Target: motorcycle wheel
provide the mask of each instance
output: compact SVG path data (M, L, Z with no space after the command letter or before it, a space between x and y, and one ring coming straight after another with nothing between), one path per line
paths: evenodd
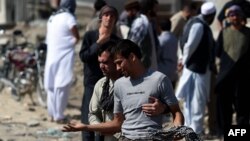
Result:
M4 85L0 80L0 93L1 93L4 87Z
M43 78L40 76L38 80L38 82L36 86L36 89L37 97L39 105L40 105L45 108L47 107L47 94L44 87L43 82Z
M21 99L20 95L19 94L17 89L13 87L11 87L11 94L13 99L17 101L20 101Z

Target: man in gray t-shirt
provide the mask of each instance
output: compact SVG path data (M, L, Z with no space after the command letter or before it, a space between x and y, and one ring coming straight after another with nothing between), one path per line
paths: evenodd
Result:
M124 77L117 80L114 85L114 118L112 121L99 124L92 125L88 125L76 123L71 123L63 127L62 131L77 131L81 130L88 131L94 131L101 132L105 134L109 134L121 131L122 135L120 141L127 140L136 140L141 139L145 140L149 139L149 136L156 131L162 129L162 119L163 115L159 115L151 116L145 113L148 109L144 105L150 101L151 97L157 98L164 103L168 105L169 109L173 116L173 122L175 126L183 125L184 121L184 118L179 106L176 98L174 94L172 86L170 80L163 74L159 72L146 69L140 60L141 56L140 48L136 44L129 40L125 39L120 42L114 50L114 56L117 69L123 73Z
M123 113L125 119L122 125L122 134L126 137L132 139L144 138L148 138L149 133L158 130L162 128L162 115L154 116L150 117L145 114L142 110L142 105L149 102L149 97L152 96L157 98L164 103L170 106L178 104L178 102L174 94L171 84L170 80L163 74L159 72L155 71L145 70L145 72L140 76L136 78L128 77L124 77L116 81L114 89L114 114Z

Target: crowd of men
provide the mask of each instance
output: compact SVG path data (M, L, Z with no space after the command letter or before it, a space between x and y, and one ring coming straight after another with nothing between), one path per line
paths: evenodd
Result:
M234 0L227 3L221 11L217 10L214 2L204 2L200 7L191 3L184 4L180 11L169 18L159 20L157 16L157 9L160 3L156 0L125 0L124 10L120 15L115 7L108 5L104 0L96 0L94 6L96 11L83 36L79 56L83 64L84 89L81 110L81 122L72 122L63 126L62 130L66 132L75 131L82 131L82 141L112 141L153 140L152 135L162 130L164 116L171 112L174 127L182 127L191 129L197 136L196 140L200 140L200 137L205 137L204 120L208 110L209 120L209 134L218 137L224 135L224 130L230 128L233 122L232 115L236 112L236 125L249 125L250 112L246 96L249 92L247 81L250 77L250 54L249 50L250 44L250 29L246 25L249 13L245 6L250 3L243 0ZM59 9L48 19L47 39L48 51L45 72L45 85L48 92L48 110L52 120L61 123L65 123L65 117L63 113L66 107L73 70L74 56L74 46L79 39L78 31L76 27L76 18L74 14L76 5L74 0L58 0ZM216 40L210 27L218 12L221 29L218 37ZM175 140L184 136L174 136ZM51 55L57 52L57 57ZM215 60L219 60L218 65ZM179 106L181 101L182 108Z

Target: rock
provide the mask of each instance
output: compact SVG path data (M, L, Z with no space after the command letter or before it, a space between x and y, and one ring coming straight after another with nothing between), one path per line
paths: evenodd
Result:
M47 131L47 135L55 137L61 137L62 136L62 132L58 130L53 128L49 128Z
M4 120L12 120L12 116L6 115L7 116L1 117L3 121Z
M32 112L36 111L36 109L32 107L30 107L29 106L28 111L32 111Z
M34 120L33 121L29 121L27 124L27 126L31 127L35 127L40 125L40 123L38 121Z
M16 136L25 136L26 134L27 133L21 131L14 134Z

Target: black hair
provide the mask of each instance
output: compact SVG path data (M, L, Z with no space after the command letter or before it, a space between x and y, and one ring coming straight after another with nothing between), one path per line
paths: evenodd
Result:
M159 4L158 0L140 0L141 13L146 14L148 14L148 12L154 12L153 9L155 5ZM155 12L154 14L156 14Z
M130 53L134 53L137 57L137 58L141 59L142 57L141 51L139 46L135 43L128 39L123 39L117 44L116 48L113 48L112 53L113 54L119 54L126 58L128 58L130 54Z
M102 7L106 5L106 2L103 0L96 0L94 4L94 8L96 11L100 11Z
M98 56L99 56L105 51L107 51L111 53L111 57L113 57L112 52L112 48L116 47L117 44L118 43L112 40L110 40L106 42L99 47L97 51Z
M140 9L140 5L138 0L128 0L125 2L124 9L126 10L135 9L139 11Z
M170 20L167 18L168 19L161 20L159 26L160 24L160 28L164 31L170 31L171 27L171 25L172 25Z
M182 10L187 9L191 11L193 10L197 10L197 5L193 2L187 2L183 4L182 9Z
M102 93L100 101L100 105L103 110L106 111L112 112L113 110L114 104L114 100L113 91L114 90L110 91L110 87L109 82L110 84L110 78L107 78L104 83L102 87ZM118 43L113 40L109 40L99 47L97 53L98 51L98 56L99 56L105 51L111 52L110 53L110 57L113 58L113 56L112 49L116 47L117 44Z

